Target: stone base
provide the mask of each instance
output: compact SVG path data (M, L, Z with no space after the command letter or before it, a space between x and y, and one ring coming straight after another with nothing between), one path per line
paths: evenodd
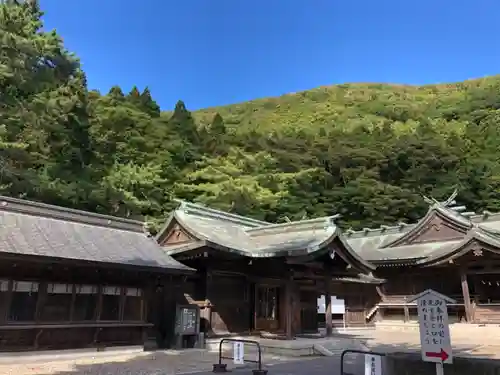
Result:
M245 340L254 340L259 343L263 355L274 355L288 357L305 357L321 355L329 355L339 354L345 349L351 349L362 350L366 349L360 340L347 337L333 337L328 338L320 337L314 339L298 338L294 340L273 340L260 338L246 337ZM209 339L207 342L207 350L218 353L220 345L220 339ZM258 351L256 345L245 344L245 354L253 355L257 355ZM223 342L224 349L232 349L233 342ZM325 354L327 350L333 354ZM326 351L320 349L322 348L326 349Z
M211 372L218 373L223 373L228 371L227 368L227 364L222 364L216 363L218 364L213 364L213 371Z
M385 357L385 370L384 374L391 375L436 375L436 364L422 361L420 355L400 354L394 355L389 355ZM444 364L444 373L447 375L461 375L498 374L500 370L500 361L496 360L486 359L466 358L454 357L453 364Z

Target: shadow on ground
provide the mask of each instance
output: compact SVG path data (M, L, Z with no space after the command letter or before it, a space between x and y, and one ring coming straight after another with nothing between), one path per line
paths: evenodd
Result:
M0 374L25 375L123 375L177 375L190 373L205 374L211 374L213 364L218 362L218 353L209 352L202 350L192 349L180 351L162 351L146 354L123 356L118 356L98 358L88 358L71 361L59 361L47 363L32 362L24 364L17 364L13 366L0 366ZM304 358L286 358L268 355L264 355L263 362L266 368L278 365L287 362L296 362ZM256 367L256 364L248 363L238 369L248 371ZM223 361L228 364L228 369L238 370L229 360ZM247 355L252 357L252 352Z
M81 359L71 361L65 360L43 364L38 362L24 363L19 358L19 363L10 367L6 365L0 365L0 374L26 375L178 375L190 373L200 375L211 374L212 365L218 361L218 353L195 349L179 351L162 351L132 355ZM337 347L333 357L306 358L302 357L288 358L264 354L263 360L264 368L268 369L270 375L340 375L340 355L343 350L352 348L347 343L345 347ZM353 350L365 348L375 352L387 353L391 356L400 357L405 353L412 353L413 362L419 361L420 347L418 343L388 342L390 337L393 341L401 335L396 334L387 336L385 342L380 342L381 338L364 333L348 335L344 334L337 336L346 338L359 340L362 344ZM471 361L475 357L491 359L500 353L500 347L481 344L463 344L454 346L453 356L467 358L456 362ZM359 354L346 354L345 359L345 373L356 375L364 375L364 356ZM228 369L232 369L236 373L244 373L251 374L250 369L257 367L253 364L245 365L244 368L236 369L229 359L223 362L228 364ZM494 361L500 368L500 361ZM256 353L248 352L249 357ZM404 336L398 339L403 340Z

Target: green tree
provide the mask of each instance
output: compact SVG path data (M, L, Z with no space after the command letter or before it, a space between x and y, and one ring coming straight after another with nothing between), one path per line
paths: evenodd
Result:
M319 88L293 94L190 112L182 101L177 102L173 111L161 111L147 86L142 92L135 86L126 95L118 85L105 94L88 90L86 77L75 54L67 52L57 32L44 30L38 1L8 1L0 2L0 193L95 211L132 217L142 215L158 224L173 207L172 197L199 201L214 207L270 221L296 220L340 213L342 226L359 228L404 220L415 221L428 207L421 198L422 194L442 198L457 186L461 190L457 200L471 210L500 210L500 76L445 85L401 86L378 84L347 84Z
M195 164L195 168L185 176L184 181L176 184L175 195L181 198L201 202L208 205L243 215L258 217L262 219L276 218L275 211L281 200L286 194L284 187L291 175L276 173L276 161L268 154L263 152L252 155L237 149L232 148L226 158L217 158L204 157Z
M199 144L199 138L197 125L190 111L188 111L184 103L180 100L176 103L174 111L168 122L168 125L171 130L175 132L183 139L193 144Z

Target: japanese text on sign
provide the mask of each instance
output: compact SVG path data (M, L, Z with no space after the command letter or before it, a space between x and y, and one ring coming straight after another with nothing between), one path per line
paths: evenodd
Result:
M382 372L381 359L380 355L366 354L365 357L365 375L382 375Z
M244 364L244 343L238 341L233 343L233 360L234 364Z
M431 295L428 297L421 298L418 303L419 313L421 317L421 329L423 329L422 336L425 344L439 346L448 345L446 338L447 325L447 311L445 303L442 299L435 298Z
M448 321L447 302L452 300L432 290L429 290L416 297L419 321L420 338L421 344L422 359L427 362L442 363L453 363L452 351Z

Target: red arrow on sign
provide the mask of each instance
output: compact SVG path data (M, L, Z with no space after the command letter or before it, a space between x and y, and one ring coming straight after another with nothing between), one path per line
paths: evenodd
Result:
M440 358L443 362L447 360L449 357L448 353L446 353L442 348L440 352L427 352L425 353L426 357L433 358Z

